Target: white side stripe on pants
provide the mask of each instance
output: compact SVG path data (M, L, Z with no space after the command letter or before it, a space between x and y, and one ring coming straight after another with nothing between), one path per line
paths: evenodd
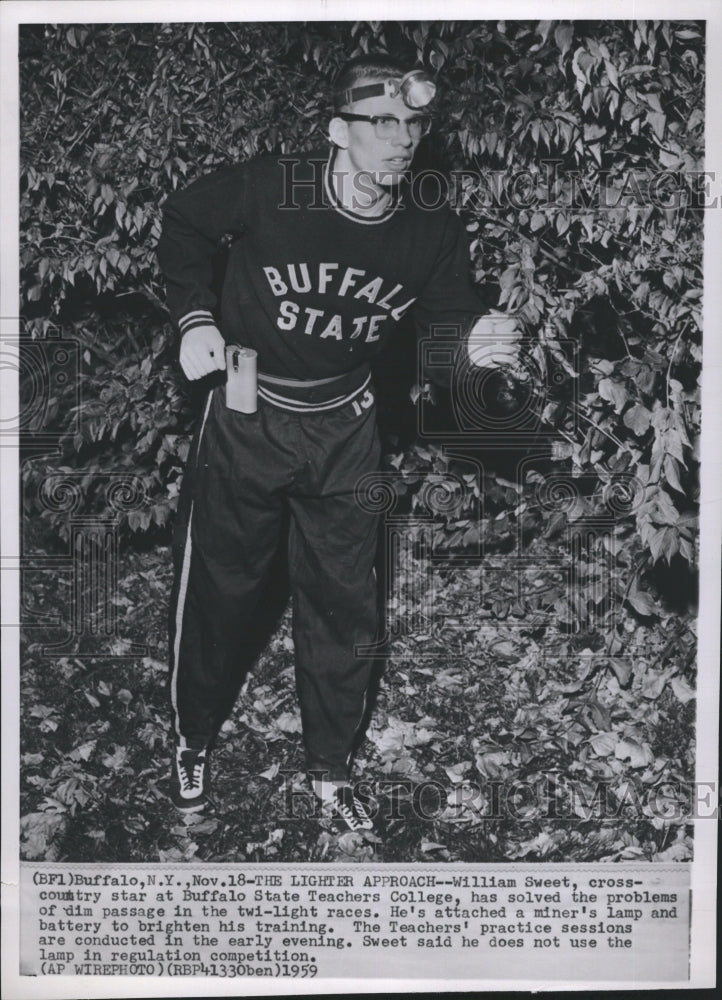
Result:
M171 678L171 702L174 718L174 727L181 747L186 749L186 741L180 730L180 722L177 701L177 687L182 626L185 601L187 593L191 556L191 535L193 512L193 502L190 508L178 594L175 621L175 637L173 653L173 672ZM199 455L201 443L213 395L212 391L209 393L200 430L195 458L196 463Z

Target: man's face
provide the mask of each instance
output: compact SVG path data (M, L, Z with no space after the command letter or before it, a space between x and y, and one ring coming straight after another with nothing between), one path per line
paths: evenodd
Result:
M378 138L372 122L347 122L348 143L347 154L352 171L368 174L374 183L383 186L398 184L409 168L420 139L412 139L405 124L408 119L417 117L421 112L407 107L402 99L383 95L359 100L345 110L353 114L369 116L395 116L401 123L396 134L386 139Z

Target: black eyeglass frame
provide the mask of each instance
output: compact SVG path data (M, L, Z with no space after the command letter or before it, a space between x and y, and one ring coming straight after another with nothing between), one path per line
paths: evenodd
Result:
M402 123L406 124L407 129L411 135L410 123L415 122L422 121L426 123L426 129L420 133L418 139L429 133L433 124L433 116L427 113L413 116L407 119L400 119L393 115L383 114L370 116L343 112L337 112L335 116L349 122L354 121L361 121L371 123L377 130L377 125L380 120L394 120L399 128Z

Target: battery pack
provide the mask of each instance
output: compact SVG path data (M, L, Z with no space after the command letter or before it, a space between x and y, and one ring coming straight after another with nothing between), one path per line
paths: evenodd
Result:
M257 412L257 352L249 348L242 347L238 345L226 345L226 368L227 372L226 393L226 407L234 411L248 414Z

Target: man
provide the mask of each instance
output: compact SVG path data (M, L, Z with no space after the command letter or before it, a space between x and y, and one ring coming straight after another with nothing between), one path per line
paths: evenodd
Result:
M380 456L369 367L402 316L411 310L420 336L427 336L434 323L469 331L482 309L468 278L468 248L463 225L447 206L426 209L404 184L417 146L432 123L427 107L436 89L428 76L384 56L355 59L342 70L335 87L335 113L330 123L331 152L327 159L266 157L203 178L166 201L159 259L167 279L169 308L182 333L180 361L187 378L196 380L225 367L225 343L241 345L258 353L258 410L244 414L227 407L222 386L211 391L190 453L176 525L170 635L171 663L170 690L175 746L171 783L173 803L185 812L203 809L209 801L208 753L241 668L239 653L279 539L284 509L290 513L289 560L296 669L307 766L313 789L336 819L351 830L371 829L371 819L348 779L354 740L363 716L371 662L361 651L376 639L376 516L357 502L354 491L361 477L377 469ZM212 290L213 258L223 240L232 238L220 303ZM491 363L513 356L515 331L501 329L509 343Z

